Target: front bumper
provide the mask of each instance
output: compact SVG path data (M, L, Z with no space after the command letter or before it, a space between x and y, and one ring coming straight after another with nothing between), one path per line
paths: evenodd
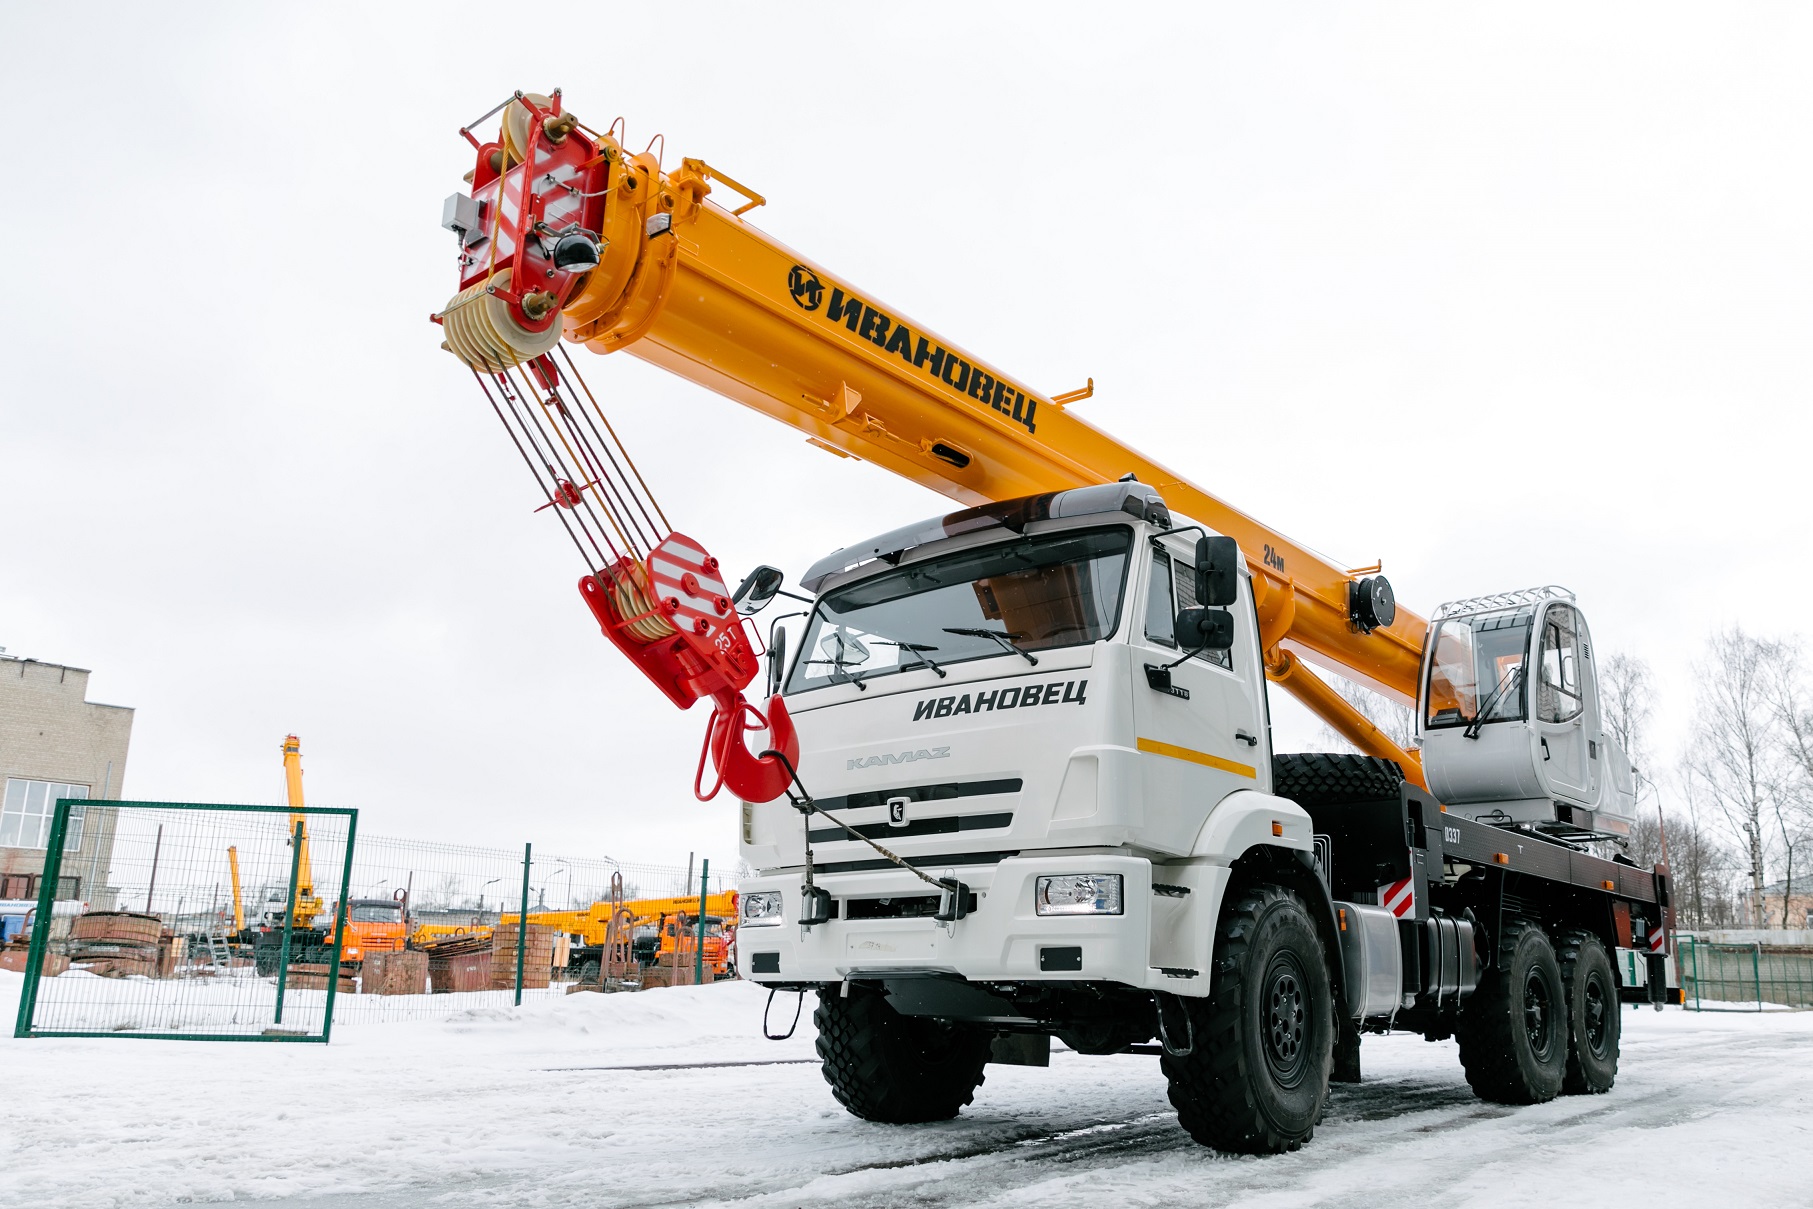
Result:
M945 925L930 918L850 919L849 901L890 896L924 897L932 888L901 870L817 876L814 882L839 901L838 917L807 929L798 926L802 877L798 871L757 877L739 884L742 895L777 890L784 898L780 925L737 928L738 968L744 978L763 983L797 985L922 974L951 974L973 982L1092 981L1193 995L1207 994L1212 931L1196 921L1213 920L1229 870L1205 864L1157 867L1144 859L1122 855L1028 855L986 866L939 868L930 859L923 865L929 876L960 878L977 898L966 918ZM1038 916L1033 901L1037 876L1069 873L1118 874L1123 878L1123 914L1116 916ZM1153 881L1190 893L1154 895Z

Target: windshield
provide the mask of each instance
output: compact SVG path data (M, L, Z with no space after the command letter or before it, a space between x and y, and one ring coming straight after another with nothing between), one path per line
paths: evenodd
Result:
M1119 526L1020 539L959 552L857 582L827 594L816 607L787 687L788 693L856 681L934 664L938 667L974 659L1089 644L1111 635L1116 628L1132 537L1130 528Z
M1439 728L1522 719L1525 715L1524 667L1535 609L1525 608L1453 619L1438 623L1432 639L1434 653L1429 669L1426 727Z
M402 916L400 906L356 904L351 907L350 918L354 923L400 923Z

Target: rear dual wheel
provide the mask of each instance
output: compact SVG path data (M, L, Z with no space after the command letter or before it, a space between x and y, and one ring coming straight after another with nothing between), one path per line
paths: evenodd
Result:
M1497 962L1462 1008L1457 1032L1461 1059L1469 1083L1481 1099L1505 1104L1532 1104L1551 1100L1561 1091L1568 1055L1568 1000L1556 953L1546 933L1533 922L1512 919L1505 924Z
M1566 992L1569 1027L1569 1044L1562 1089L1565 1094L1599 1094L1610 1090L1615 1081L1620 1050L1621 1011L1616 974L1602 941L1588 932L1573 932L1564 936L1557 959Z

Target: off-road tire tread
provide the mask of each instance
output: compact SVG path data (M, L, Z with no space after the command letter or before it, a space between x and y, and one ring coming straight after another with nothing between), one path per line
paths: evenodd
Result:
M1576 979L1583 954L1596 948L1611 975L1611 1010L1615 1013L1622 1011L1617 995L1616 971L1602 942L1590 932L1577 930L1564 933L1557 948L1557 957L1567 1001L1567 1016L1569 1023L1568 1049L1562 1091L1566 1095L1602 1094L1610 1090L1615 1080L1619 1056L1619 1027L1614 1023L1613 1045L1609 1058L1609 1079L1587 1071L1581 1059L1574 1030Z
M1333 996L1326 974L1327 957L1307 908L1297 896L1279 887L1259 885L1241 891L1218 925L1210 996L1182 1001L1192 1020L1194 1051L1186 1057L1161 1056L1161 1067L1168 1080L1168 1096L1184 1129L1199 1143L1224 1152L1258 1155L1292 1152L1311 1139L1326 1110L1335 1030ZM1248 988L1236 974L1243 970L1251 936L1268 909L1279 900L1293 901L1324 965L1320 986L1327 996L1321 1006L1330 1045L1321 1060L1321 1070L1308 1074L1321 1087L1311 1126L1299 1138L1283 1134L1269 1121L1253 1097L1242 1030Z
M1394 761L1363 755L1327 753L1291 753L1273 755L1273 793L1306 807L1396 799L1404 779L1400 766Z
M880 992L854 986L846 998L839 987L822 989L814 1017L822 1072L836 1099L853 1115L869 1121L896 1124L924 1123L950 1119L973 1100L975 1090L984 1082L984 1066L991 1052L991 1036L979 1027L958 1025L951 1058L937 1065L915 1058L901 1026L908 1020L895 1013Z
M1510 995L1522 995L1522 985L1509 976L1520 938L1527 932L1543 933L1532 920L1506 919L1498 948L1498 960L1463 1006L1456 1031L1461 1061L1469 1084L1482 1101L1525 1106L1550 1100L1557 1093L1531 1087L1516 1058L1511 1030L1521 1026L1511 1010ZM1565 1003L1555 1005L1565 1021ZM1565 993L1565 983L1558 988Z

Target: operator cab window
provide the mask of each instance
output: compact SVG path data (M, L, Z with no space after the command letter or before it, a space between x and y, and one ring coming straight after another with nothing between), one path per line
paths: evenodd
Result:
M1550 723L1567 722L1579 715L1583 707L1579 675L1579 641L1573 609L1565 605L1552 605L1545 616L1542 634L1538 688L1538 719Z

